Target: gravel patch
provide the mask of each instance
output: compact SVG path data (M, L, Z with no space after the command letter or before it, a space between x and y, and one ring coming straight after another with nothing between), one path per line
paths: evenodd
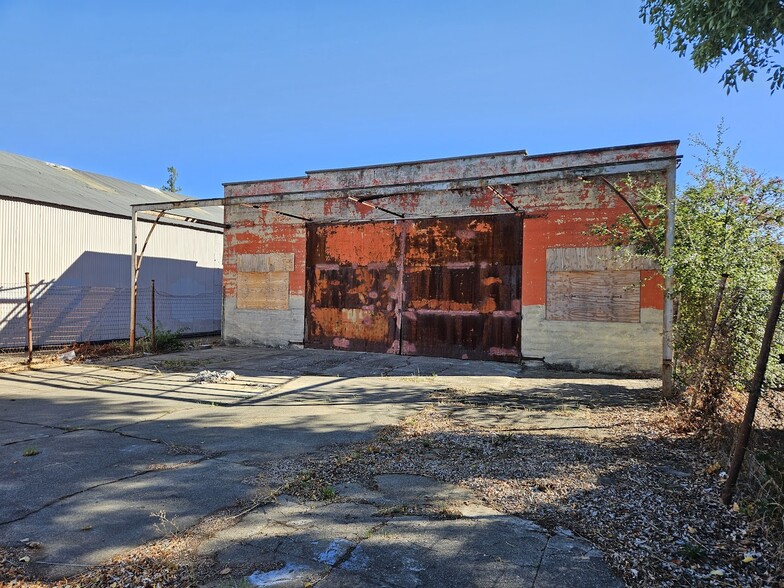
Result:
M719 502L723 473L713 457L685 433L671 430L677 411L652 405L588 409L564 409L562 416L567 423L584 422L584 427L534 427L524 432L520 419L509 418L514 409L482 405L482 418L471 419L457 397L428 407L399 426L386 429L373 442L356 445L312 462L289 486L286 491L315 500L324 496L324 489L348 482L359 482L372 487L372 476L385 473L420 474L471 489L493 509L530 519L551 530L565 528L591 541L604 552L609 566L631 586L784 586L782 571L774 564L776 549L738 508L728 509ZM531 423L538 423L536 411L528 411Z

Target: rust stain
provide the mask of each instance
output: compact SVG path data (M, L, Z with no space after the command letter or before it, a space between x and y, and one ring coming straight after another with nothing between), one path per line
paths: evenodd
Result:
M496 215L479 219L466 217L425 220L332 225L310 225L308 229L308 346L459 357L492 358L487 349L493 347L513 350L506 358L514 358L519 353L520 311L519 297L521 247L506 245L520 242L522 221L510 215Z
M356 283L356 287L346 289L346 293L356 295L362 305L368 305L368 299L378 299L378 293L369 289L374 282L374 274L368 267L357 267L354 272ZM336 281L331 284L337 287L341 285L340 281ZM371 297L371 291L375 295Z
M409 305L416 310L424 309L428 309L452 311L468 311L473 310L474 306L471 302L462 303L451 300L429 299L410 300Z
M408 237L409 245L406 252L406 264L409 270L417 271L428 268L435 264L439 265L447 260L459 258L460 245L455 235L449 231L447 225L439 220L426 223L416 223L409 225Z
M379 343L387 342L389 324L388 317L384 314L380 314L361 309L346 309L319 307L311 305L311 315L315 329L315 334L320 337L345 339L349 341L355 339Z
M489 277L482 280L482 284L486 286L490 286L494 284L501 284L502 282L501 278L495 277Z
M340 225L324 227L320 232L325 240L324 249L328 258L340 264L364 266L373 263L389 263L396 250L395 232L379 224L371 223L358 225Z
M479 307L479 311L482 313L492 313L496 310L497 306L495 299L488 297L483 300Z

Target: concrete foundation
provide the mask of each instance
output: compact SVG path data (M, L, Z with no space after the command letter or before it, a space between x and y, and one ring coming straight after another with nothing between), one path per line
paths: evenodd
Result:
M545 319L545 307L541 305L523 307L522 351L525 357L543 358L547 365L582 370L615 373L625 373L658 374L661 368L661 345L662 311L654 309L641 309L639 323L618 323L575 321L554 321Z

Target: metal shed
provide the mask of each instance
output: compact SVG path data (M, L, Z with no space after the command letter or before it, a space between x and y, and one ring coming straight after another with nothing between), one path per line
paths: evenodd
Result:
M26 334L24 284L26 271L32 280L32 295L34 344L40 346L128 338L131 263L128 246L132 205L144 202L179 201L185 196L0 151L0 349L25 346ZM150 239L139 281L139 329L149 326L151 281L155 280L157 318L165 328L194 334L220 331L221 303L223 219L221 209L189 209L180 211L186 218L167 215L157 220L154 239ZM144 240L156 221L154 215L140 218L140 237Z

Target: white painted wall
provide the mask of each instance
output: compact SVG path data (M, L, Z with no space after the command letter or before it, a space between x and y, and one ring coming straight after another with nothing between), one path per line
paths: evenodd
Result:
M128 337L131 220L103 216L16 201L0 200L0 347L17 345L20 338L20 295L23 299L24 272L30 272L34 293L33 316L37 345ZM149 313L149 286L151 278L156 280L156 316L168 328L176 329L188 324L192 332L219 330L222 262L222 235L160 224L154 231L146 251L139 282L140 289L139 325L145 324ZM139 247L143 243L151 224L140 223ZM22 325L22 343L25 336Z

